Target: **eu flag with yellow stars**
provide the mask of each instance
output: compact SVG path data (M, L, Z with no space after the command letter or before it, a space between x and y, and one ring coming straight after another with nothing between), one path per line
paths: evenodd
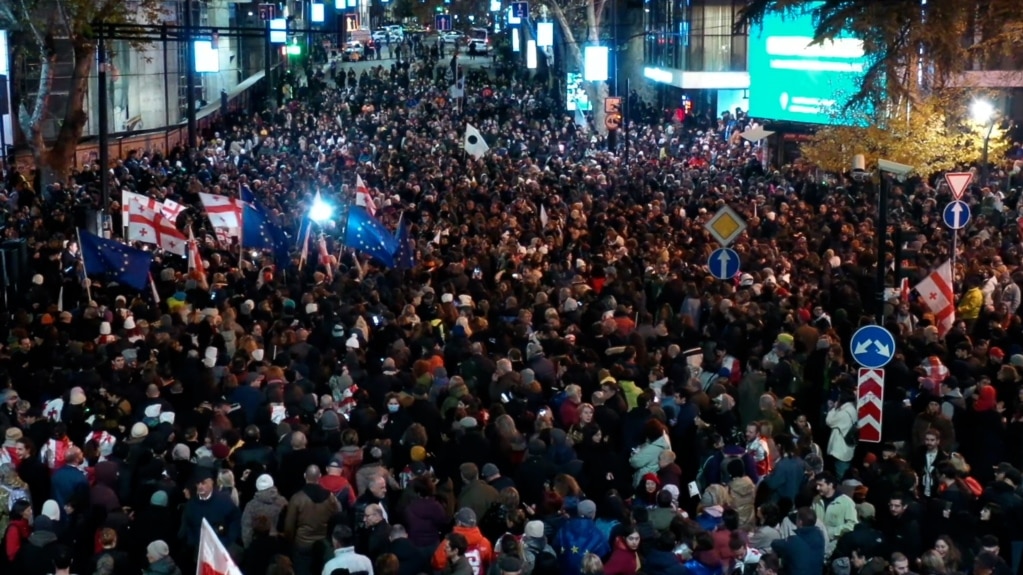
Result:
M398 244L393 234L380 222L371 215L364 207L353 205L349 207L344 242L346 246L368 254L388 267L394 267L394 255L398 250Z
M266 210L257 202L244 204L242 222L242 244L245 249L267 249L273 252L275 261L278 266L286 267L289 263L290 255L289 242L280 227L274 223Z
M153 258L152 253L94 235L84 230L79 230L80 248L85 269L87 275L104 275L110 280L141 290L146 287Z

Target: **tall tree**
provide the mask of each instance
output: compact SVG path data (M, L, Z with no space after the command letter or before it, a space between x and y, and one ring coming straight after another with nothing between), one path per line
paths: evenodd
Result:
M603 34L602 26L607 0L545 0L545 4L558 23L565 39L565 43L572 67L582 70L583 64L583 49L585 45L595 45L601 42ZM594 120L598 131L603 135L607 132L604 122L604 102L609 94L608 83L603 82L586 82L587 92L593 105Z
M63 178L69 174L77 147L89 116L85 108L90 75L96 58L97 43L94 26L101 23L111 24L155 22L162 14L160 0L0 0L0 18L13 23L14 29L25 42L20 48L39 64L39 84L32 102L22 100L17 111L19 127L32 151L36 166L48 168ZM46 141L43 128L58 62L57 41L69 41L71 48L71 73L67 104L63 110L50 110L62 117L57 137L52 141Z
M967 103L970 99L958 90L949 90L942 93L921 97L912 108L898 107L882 118L870 118L859 112L846 113L840 117L854 125L822 126L801 148L802 156L811 163L829 172L841 173L848 170L850 157L862 153L871 161L882 158L914 167L916 173L924 176L979 162L982 158L985 136L989 139L989 158L1002 158L1009 147L1005 131L995 126L979 126L968 117Z
M859 91L849 99L849 106L866 103L881 111L885 106L876 106L883 100L901 105L907 98L912 101L933 90L939 90L959 83L960 74L974 63L1006 55L1023 40L1023 15L1019 0L888 0L881 2L874 0L750 0L741 13L738 26L758 24L770 13L813 13L816 22L815 41L819 43L846 34L862 39L869 66Z

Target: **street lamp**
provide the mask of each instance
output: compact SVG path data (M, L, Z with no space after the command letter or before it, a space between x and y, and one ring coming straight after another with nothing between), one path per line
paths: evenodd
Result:
M987 185L988 177L988 163L989 145L995 122L996 111L993 105L987 100L974 100L971 105L971 115L973 120L978 124L987 128L984 136L981 163L981 186Z

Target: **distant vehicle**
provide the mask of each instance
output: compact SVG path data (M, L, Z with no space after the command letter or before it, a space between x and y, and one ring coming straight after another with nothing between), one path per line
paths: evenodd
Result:
M372 36L372 40L377 43L400 42L402 38L401 35L395 33L391 30L385 29L380 29L373 32Z
M468 39L466 50L469 51L471 50L478 54L488 54L490 50L490 45L488 40L484 39Z
M457 44L465 40L466 35L461 32L452 31L441 33L440 37L443 43L450 44Z
M365 47L360 41L350 41L345 44L343 49L342 56L342 61L359 61L363 59L365 54Z
M404 29L402 25L386 25L381 28L386 30L394 36L398 37L401 40L404 36Z
M472 40L481 40L485 42L489 40L488 31L484 28L471 28L469 31L468 38Z

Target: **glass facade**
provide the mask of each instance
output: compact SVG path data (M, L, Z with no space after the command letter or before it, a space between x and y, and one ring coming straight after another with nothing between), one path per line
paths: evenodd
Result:
M735 34L734 25L745 2L741 0L647 0L645 4L646 32L644 61L646 65L695 72L746 72L748 35L744 29Z

